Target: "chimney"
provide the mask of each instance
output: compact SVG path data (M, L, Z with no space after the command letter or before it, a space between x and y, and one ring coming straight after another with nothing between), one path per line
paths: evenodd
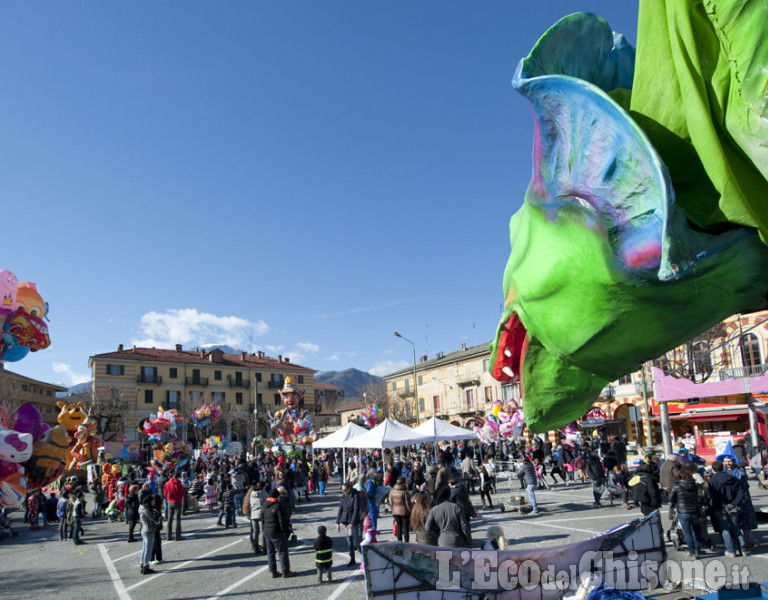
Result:
M200 356L201 358L205 358L206 356L205 350L200 349L202 350L198 351L200 352Z
M262 351L258 351L257 356L259 359L264 358L264 353Z
M118 348L118 352L123 352L123 344L119 344Z
M246 352L241 352L241 361L244 362L245 362L247 354Z
M461 346L461 350L464 351L467 349L466 343L462 343Z
M427 355L424 355L420 357L419 361L420 363L424 363L428 361Z
M178 353L182 352L182 345L180 344L176 344L175 347L175 351Z
M136 353L136 347L137 346L133 345L132 352L135 353Z
M278 362L282 363L283 362L283 358L282 355L278 355Z
M284 363L290 363L290 359L289 357L285 357L284 359Z

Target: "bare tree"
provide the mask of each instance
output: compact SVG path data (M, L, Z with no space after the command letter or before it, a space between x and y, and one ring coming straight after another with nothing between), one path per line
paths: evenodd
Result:
M22 405L31 400L29 392L23 391L19 382L14 380L14 374L6 371L0 364L0 401L6 408L9 414L11 414Z
M84 401L87 407L89 419L96 422L94 435L104 441L113 440L124 429L123 416L129 409L130 403L126 390L116 387L99 387L92 389L91 393L76 394L68 397L68 402L75 402Z
M662 357L652 362L665 372L679 378L684 378L696 383L705 382L721 368L727 366L724 362L725 352L714 352L726 339L726 325L721 322L692 339L668 352Z

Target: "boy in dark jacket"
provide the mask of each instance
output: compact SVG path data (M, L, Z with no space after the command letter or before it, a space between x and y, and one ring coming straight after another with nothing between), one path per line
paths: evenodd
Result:
M287 513L279 501L280 493L276 490L272 490L265 502L262 511L262 529L266 543L268 566L273 579L279 577L276 562L276 555L278 553L284 579L291 577L295 574L290 570L287 535L290 530L290 521Z
M315 558L315 562L317 570L317 579L318 583L322 583L322 577L323 573L327 573L329 582L332 582L332 562L333 544L331 539L326 534L328 529L322 525L318 527L318 537L314 540Z
M222 507L225 512L225 528L236 527L235 512L236 503L235 502L235 491L232 483L227 483L224 493L222 495Z

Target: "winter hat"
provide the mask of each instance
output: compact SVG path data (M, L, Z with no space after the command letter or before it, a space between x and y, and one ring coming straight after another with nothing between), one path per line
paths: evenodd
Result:
M364 521L363 526L364 530L368 530L372 528L373 528L373 522L370 516L371 515L367 515Z

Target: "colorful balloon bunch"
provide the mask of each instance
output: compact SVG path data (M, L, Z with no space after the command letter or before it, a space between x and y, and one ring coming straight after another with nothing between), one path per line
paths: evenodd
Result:
M365 425L369 427L375 427L383 415L383 410L375 404L366 406L362 413L361 412L361 417Z
M69 451L70 436L60 424L52 429L44 422L38 409L31 403L25 403L10 415L4 405L0 402L0 506L11 507L18 506L24 499L28 489L42 488L58 478L65 467Z
M282 445L305 447L313 442L316 437L312 429L312 422L308 411L305 410L299 417L295 410L286 408L273 414L269 413L269 423L274 439Z
M520 436L525 425L523 411L513 399L505 403L496 400L486 412L484 417L480 417L481 424L473 427L483 443L489 444L508 439L514 439Z
M226 439L219 436L211 436L206 438L201 447L202 454L207 457L212 458L216 456L218 452L226 449L228 444Z
M215 404L204 404L190 415L191 420L196 427L200 427L202 428L211 426L217 422L222 413L221 408Z
M29 353L47 348L51 343L47 326L43 320L49 308L39 294L34 283L28 282L19 283L17 277L9 270L0 270L0 361L13 362L21 360Z
M174 408L167 412L160 406L156 415L144 421L139 431L148 435L153 448L154 459L151 466L156 469L162 469L168 467L181 466L188 460L191 453L190 445L177 438L175 434L177 425L183 422L183 419Z

